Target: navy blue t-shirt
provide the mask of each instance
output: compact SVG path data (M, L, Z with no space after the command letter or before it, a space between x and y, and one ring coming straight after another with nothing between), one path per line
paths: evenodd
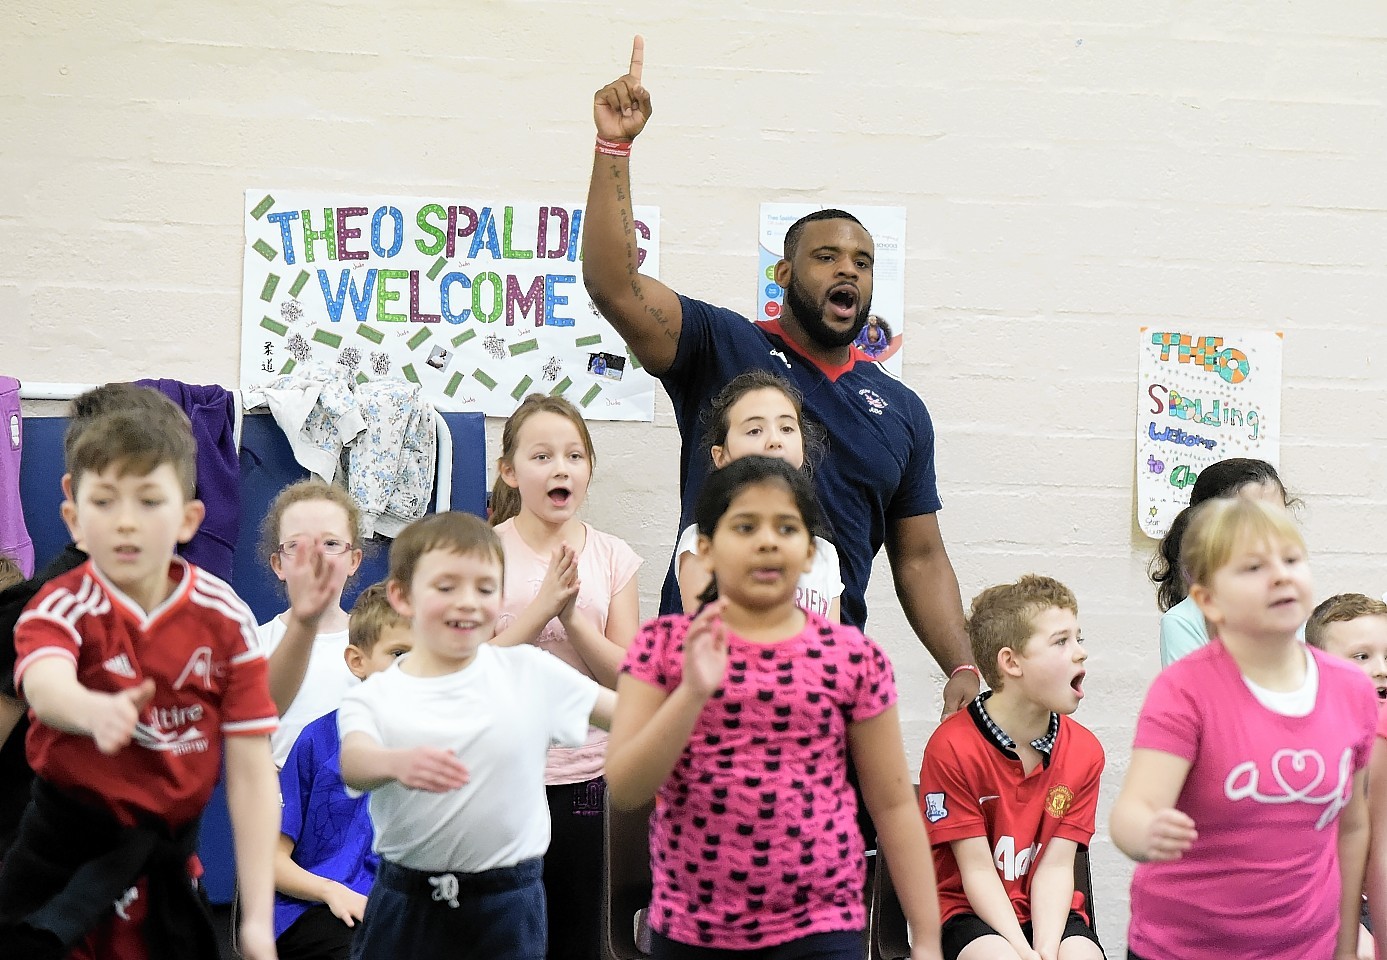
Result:
M922 400L914 391L854 347L844 367L825 371L797 352L775 322L752 323L736 312L682 296L682 331L673 365L660 378L672 401L683 442L680 470L681 505L680 531L692 521L693 505L712 461L699 442L705 426L701 418L714 396L736 375L757 367L787 378L803 393L806 416L825 427L828 453L815 470L815 484L839 554L844 591L841 598L842 621L864 629L866 618L865 592L874 557L884 542L889 522L939 511L941 505L936 487L932 422ZM662 595L662 613L679 611L682 607L672 567Z

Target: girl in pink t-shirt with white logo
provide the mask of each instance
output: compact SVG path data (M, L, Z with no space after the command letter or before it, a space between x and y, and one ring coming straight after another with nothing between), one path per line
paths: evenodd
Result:
M1168 667L1154 682L1140 713L1130 767L1111 816L1110 833L1117 846L1138 862L1131 889L1130 955L1137 959L1255 956L1264 960L1354 958L1368 843L1366 768L1377 718L1377 696L1371 681L1352 664L1297 641L1297 630L1311 613L1311 581L1304 543L1289 515L1276 505L1241 499L1217 499L1198 506L1181 543L1181 564L1193 598L1211 627L1212 643Z
M653 896L648 914L655 960L698 960L740 951L786 959L859 960L863 954L863 842L856 824L857 800L846 776L850 754L913 933L915 959L939 957L938 903L929 844L905 765L891 666L883 651L852 626L837 624L796 605L797 580L811 566L820 511L809 480L783 459L747 455L707 477L695 507L700 553L714 574L698 614L661 617L644 625L623 663L607 758L610 803L631 810L656 799L650 837Z
M618 668L639 625L637 570L642 560L623 540L592 528L577 515L585 500L596 457L590 435L580 411L561 397L533 393L522 402L504 426L490 521L505 551L504 590L494 645L535 644L609 689L615 687ZM581 748L551 747L544 772L553 829L544 869L550 937L548 960L598 960L600 940L605 732L593 727Z

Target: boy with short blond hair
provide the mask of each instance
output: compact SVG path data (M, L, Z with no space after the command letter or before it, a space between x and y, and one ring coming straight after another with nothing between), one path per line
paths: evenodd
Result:
M223 751L237 854L243 957L267 960L275 955L271 930L275 787L268 738L277 723L250 612L226 583L174 555L176 546L192 537L204 513L194 498L195 444L186 418L161 420L120 412L103 415L86 427L69 451L63 517L90 559L45 585L20 618L15 631L15 682L37 720L28 733L27 756L37 776L34 794L0 874L0 955L131 959L216 956L216 937L190 874L199 818L217 780Z
M1086 657L1077 621L1077 603L1070 589L1052 578L1028 575L1015 582L987 588L973 600L968 629L976 663L989 688L964 709L944 720L927 743L920 778L921 809L929 825L940 900L942 953L945 960L1000 958L1087 960L1103 956L1080 893L1074 887L1074 856L1092 838L1104 755L1096 737L1069 717L1082 699Z
M280 960L316 959L347 960L380 860L373 850L373 835L366 796L349 796L342 780L338 712L334 710L304 726L279 774L283 810L275 872L276 894L274 931ZM345 659L349 670L361 681L390 667L413 646L409 620L391 606L384 582L364 589L350 611Z

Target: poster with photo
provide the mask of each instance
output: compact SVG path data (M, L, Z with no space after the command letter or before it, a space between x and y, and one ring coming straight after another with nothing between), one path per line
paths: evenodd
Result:
M875 246L872 305L868 321L856 343L867 355L879 361L896 376L901 376L905 294L904 283L906 210L902 207L873 206L846 204L837 207L857 217L872 236ZM799 203L762 203L760 209L760 229L756 320L778 319L783 308L785 291L775 283L775 266L782 257L785 233L791 225L803 216L836 205Z
M537 391L566 396L594 420L652 420L655 384L588 298L581 279L582 207L571 204L487 198L399 197L252 189L246 192L240 386L253 386L317 366L344 365L361 381L397 376L420 384L423 397L441 410L508 416L525 395ZM659 208L634 209L641 271L658 278Z
M1136 505L1138 526L1151 538L1162 538L1177 514L1189 503L1190 491L1201 470L1213 463L1233 457L1257 458L1278 465L1279 451L1282 361L1282 333L1164 327L1143 327L1139 337L1136 464Z

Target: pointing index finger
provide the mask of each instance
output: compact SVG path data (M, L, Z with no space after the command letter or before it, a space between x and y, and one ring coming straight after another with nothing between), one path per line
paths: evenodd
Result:
M642 35L636 35L633 40L633 44L629 73L638 85L641 81L644 57L644 41Z

